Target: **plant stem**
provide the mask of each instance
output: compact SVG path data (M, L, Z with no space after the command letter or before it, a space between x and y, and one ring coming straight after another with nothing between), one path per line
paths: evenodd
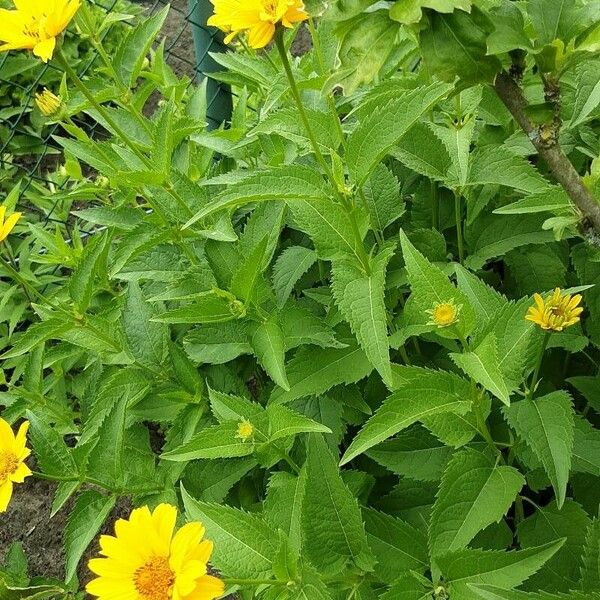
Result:
M231 586L235 585L242 586L272 585L277 586L286 586L289 582L274 580L276 579L242 579L224 578L223 581L226 586Z
M539 374L541 369L542 364L545 351L547 347L551 334L551 332L546 332L538 356L536 365L533 374L531 381L530 387L527 394L526 398L530 400L533 398L533 395L538 383Z
M334 186L337 188L333 174L329 165L322 154L306 113L293 73L289 59L285 48L281 29L278 29L275 36L275 42L286 73L295 102L305 129L317 160L324 170Z
M531 121L526 111L528 104L521 88L508 72L503 71L496 78L494 86L497 94L534 145L540 156L547 164L554 176L564 189L578 209L590 222L596 231L600 231L600 204L585 186L582 179L569 159L556 141L550 143L546 142L540 137L538 128Z
M366 273L370 274L370 267L369 258L365 250L356 219L353 208L346 197L339 190L334 176L330 166L325 159L321 151L311 126L303 104L301 96L297 86L283 40L283 32L280 27L276 33L275 38L275 42L289 82L292 94L305 129L318 163L321 165L330 181L340 201L348 214L356 244L359 259Z
M457 191L455 191L455 217L457 236L458 250L459 258L459 262L462 264L464 260L464 246L462 226L462 215L461 198L461 194Z
M75 85L98 112L117 136L140 160L149 170L154 170L154 166L150 160L139 149L130 139L124 131L115 122L103 106L98 102L66 60L60 49L56 56L58 62Z

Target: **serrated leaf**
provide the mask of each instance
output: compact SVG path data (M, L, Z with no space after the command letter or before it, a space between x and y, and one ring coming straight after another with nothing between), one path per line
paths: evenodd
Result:
M504 378L500 368L497 344L495 335L491 332L480 342L474 350L462 353L451 353L450 355L455 364L459 367L468 375L499 399L506 405L510 405L510 394L514 387L509 388L507 382Z
M400 194L400 185L397 179L389 169L381 164L376 167L371 176L364 185L363 191L369 211L372 228L379 231L383 231L389 225L398 219L404 213L405 205Z
M375 574L383 583L391 584L397 580L399 575L406 571L425 572L429 567L427 544L424 534L409 524L394 517L366 507L362 512L365 523L368 541L377 560L375 568Z
M307 167L295 165L287 165L251 175L239 183L230 186L214 200L201 209L184 226L189 227L197 221L206 217L218 211L233 209L247 204L275 200L285 200L290 202L307 201L323 202L333 193L320 174Z
M518 435L534 452L543 465L553 485L557 497L558 507L562 506L565 500L570 469L574 435L574 420L571 396L566 391L557 391L540 398L526 399L512 405L504 409L504 413L508 422Z
M588 473L600 478L600 431L593 427L585 418L575 417L575 424L572 458L572 471L577 472Z
M348 142L346 157L352 181L358 186L362 185L385 156L398 142L417 121L450 92L452 86L438 82L425 86L407 92L401 96L393 99L378 108L364 118L350 136Z
M270 397L269 403L283 404L302 397L322 394L335 385L355 383L368 375L373 369L362 349L355 344L340 349L307 347L299 349L292 360L285 366L291 390L274 389Z
M474 312L466 296L450 282L442 270L428 261L414 246L402 230L400 236L402 249L412 293L418 306L425 318L427 315L426 311L434 309L437 304L446 303L453 303L460 308L458 320L454 326L464 336L468 335L474 324Z
M64 477L76 476L78 472L77 466L62 437L58 431L43 420L37 417L35 413L27 410L27 418L30 423L30 437L36 455L37 461L43 472L49 475Z
M404 0L406 1L395 2L390 10L390 18L398 21L406 25L417 23L421 20L424 8L429 8L441 13L451 13L458 9L468 12L471 8L472 0Z
M392 375L390 362L386 310L384 299L386 272L387 266L394 252L394 246L388 245L382 249L378 255L371 260L371 271L369 275L365 274L358 264L348 261L332 261L332 287L334 296L341 311L351 327L365 353L388 387L392 386Z
M469 410L471 403L471 383L453 374L446 372L424 371L413 378L408 385L393 392L359 432L346 451L341 462L342 466L360 454L418 421L430 416L447 412L465 414Z
M247 578L265 578L271 575L273 558L278 550L276 532L260 517L232 507L197 501L182 488L182 496L186 512L190 521L200 521L206 527L207 537L214 542L214 552L211 559L212 564L226 577Z
M288 392L290 387L286 374L285 365L285 344L284 335L280 325L275 318L272 317L257 326L252 335L251 342L255 356L260 364L271 378L278 386Z
M315 434L309 439L307 461L307 478L302 517L303 527L303 546L307 555L315 564L319 564L321 573L336 574L349 564L365 571L371 571L375 560L369 548L358 503L341 478L335 460L321 435Z
M565 592L576 587L579 580L582 563L582 555L587 529L592 521L579 504L567 499L560 510L557 506L556 501L538 509L535 513L528 517L518 525L517 534L522 547L527 548L559 538L566 538L565 544L560 549L528 583L525 589Z
M166 325L152 322L153 311L149 303L145 301L140 288L136 281L131 281L128 286L124 309L122 314L123 330L131 352L140 364L160 369L163 364L167 349L168 335L168 329Z
M87 548L98 532L115 505L116 498L112 496L105 496L93 490L86 490L78 498L66 526L64 535L66 560L66 582L71 581L76 572L79 561Z
M222 364L233 360L241 355L252 353L252 347L250 343L246 323L237 321L209 324L205 324L188 332L183 339L183 346L188 356L197 363L216 364Z
M564 539L559 539L544 545L537 546L523 550L505 552L464 549L441 556L436 560L446 580L451 582L452 588L464 589L469 584L492 584L501 588L508 589L518 586L539 570L564 544Z
M513 504L516 496L525 483L524 477L513 467L499 465L483 454L475 450L467 449L453 455L445 470L432 512L429 530L429 542L431 553L434 558L466 547L475 535L494 522L499 522Z
M274 291L277 298L278 307L281 308L285 305L294 287L298 281L310 268L315 263L317 259L316 253L312 249L299 246L291 246L283 251L277 259L273 268L273 273L272 278Z
M596 590L600 590L600 520L595 519L588 528L583 555L583 563L581 577L581 589L591 592Z
M569 124L569 128L573 129L579 126L594 114L595 109L600 105L600 64L598 60L593 60L589 61L585 61L579 65L576 71L575 87L576 91L572 115Z
M332 434L331 430L327 427L313 420L282 405L275 404L267 407L267 414L270 426L269 433L269 439L271 442L280 439L293 436L302 433L319 433Z

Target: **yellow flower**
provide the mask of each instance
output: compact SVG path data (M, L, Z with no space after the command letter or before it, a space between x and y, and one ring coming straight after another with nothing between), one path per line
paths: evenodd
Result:
M212 600L224 594L224 583L219 579L207 574L207 563L213 550L213 542L202 539L206 529L198 522L188 523L174 533L178 509L168 504L159 504L152 513L147 506L133 510L128 520L120 519L115 523L115 536L105 535L100 536L100 554L104 557L91 559L88 564L90 571L99 576L87 585L86 592L103 600Z
M228 33L224 43L230 43L240 32L248 31L248 42L251 47L257 49L265 47L272 39L276 31L276 27L280 22L284 27L291 28L294 24L308 19L302 0L210 0L215 8L214 13L208 20L208 25L214 26Z
M238 432L236 437L241 439L245 442L252 438L254 433L254 426L247 420L242 420L238 425Z
M26 436L30 422L23 422L15 436L11 427L7 422L0 418L0 513L5 512L12 496L13 488L13 483L23 483L24 479L31 475L31 471L24 462L26 458L30 455L30 451L26 446Z
M35 103L43 115L50 118L58 116L63 106L61 98L46 88L44 88L42 92L35 95Z
M535 323L545 330L550 331L560 331L580 321L580 316L584 309L579 306L582 299L580 294L575 295L565 294L561 292L560 288L556 288L551 296L545 300L538 293L534 294L535 305L530 307L525 318Z
M6 210L6 206L2 205L0 207L0 242L4 241L12 231L22 214L21 212L13 212L5 221Z
M0 9L0 52L14 50L32 50L34 55L40 57L44 62L48 62L52 57L56 44L56 39L66 28L79 8L82 0L13 0L15 10Z
M431 317L431 318L428 324L436 325L440 328L447 327L457 322L462 306L455 304L454 300L450 300L449 302L437 303L435 304L434 308L426 311Z

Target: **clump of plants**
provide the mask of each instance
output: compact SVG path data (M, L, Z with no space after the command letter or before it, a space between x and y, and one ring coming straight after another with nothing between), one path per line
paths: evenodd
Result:
M90 78L80 80L60 46L60 31L43 28L20 47L57 44L46 57L67 73L59 95L39 97L40 109L65 132L55 137L78 184L97 190L91 205L69 210L76 222L71 239L47 226L23 227L29 215L12 216L18 193L4 204L0 266L11 293L3 303L5 391L0 395L0 508L6 508L15 484L27 489L27 474L56 482L53 515L73 502L65 535L65 582L29 581L17 546L0 578L0 589L11 598L84 596L85 592L102 600L210 600L229 593L267 600L574 600L600 597L599 290L600 17L596 1L422 0L327 2L214 0L212 24L226 31L233 51L215 56L224 69L214 77L233 86L237 96L230 124L208 132L205 89L174 77L156 40L168 9L138 24ZM85 3L56 0L56 11L76 10L75 22L82 34L92 36L97 24ZM130 498L136 508L98 540L98 533L120 497ZM292 60L289 49L300 23L311 32L313 48L306 56ZM91 139L72 119L82 111L107 131L103 140ZM89 545L97 557L79 564ZM151 115L149 98L160 96Z

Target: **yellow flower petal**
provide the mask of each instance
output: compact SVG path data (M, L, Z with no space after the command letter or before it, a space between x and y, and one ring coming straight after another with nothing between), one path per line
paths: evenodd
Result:
M5 512L7 509L11 499L13 490L13 483L9 480L4 483L0 485L0 513Z

